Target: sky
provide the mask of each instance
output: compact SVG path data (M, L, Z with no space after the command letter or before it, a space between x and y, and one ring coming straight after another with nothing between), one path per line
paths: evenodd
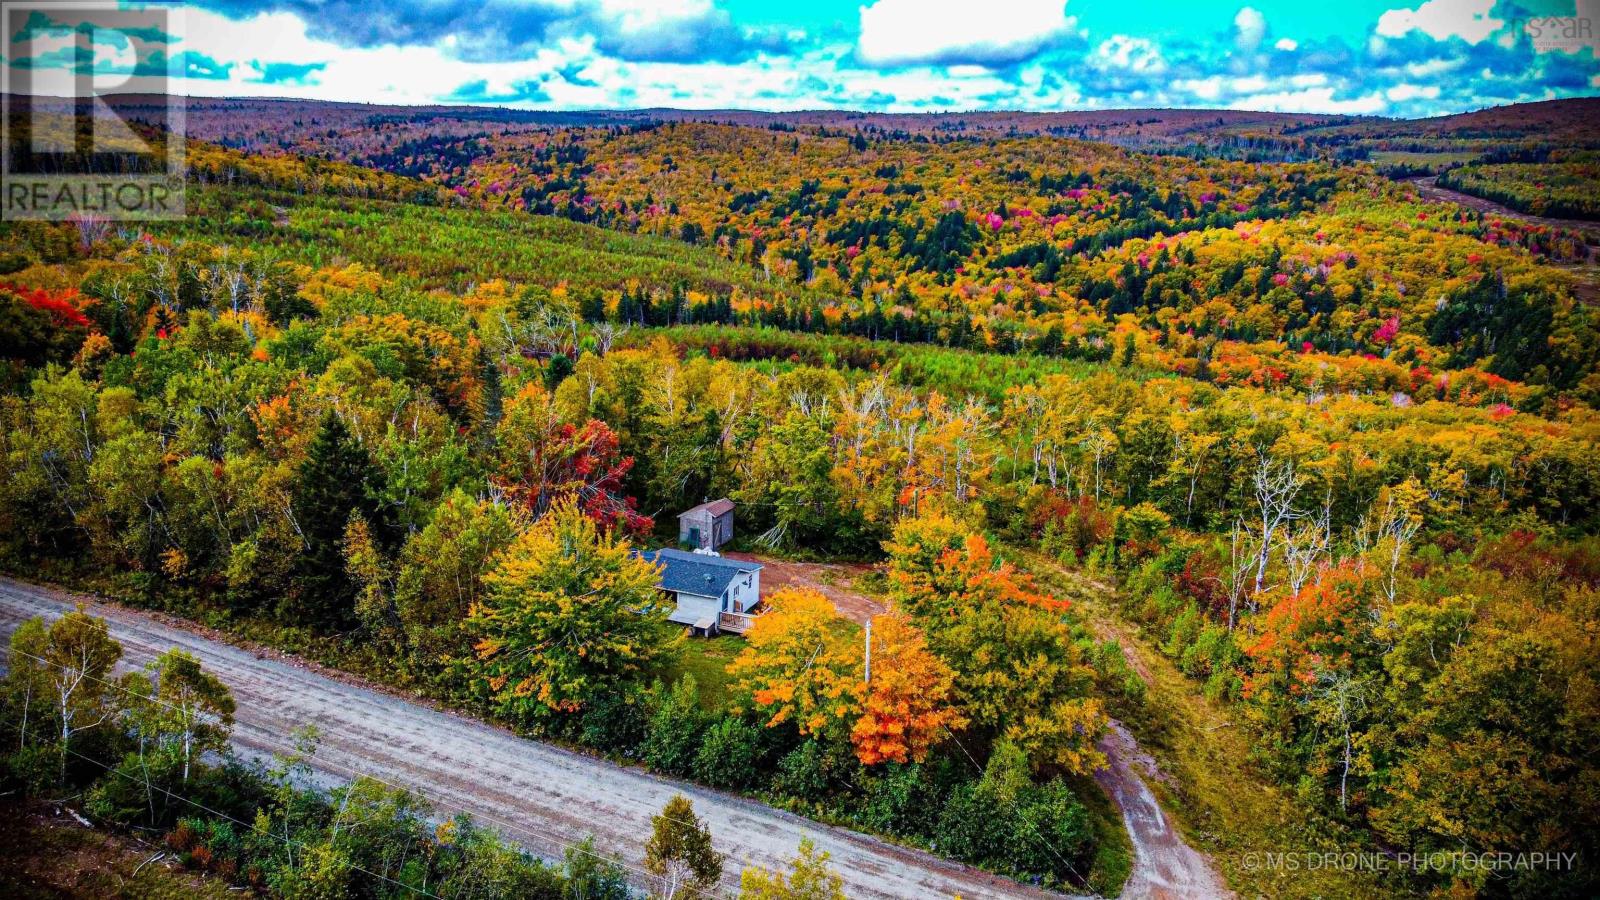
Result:
M122 38L77 28L58 10L6 18L6 67L28 70L37 86L70 74L73 41L94 45L97 88L104 90L161 90L199 96L273 96L399 104L454 103L544 109L636 108L853 109L894 112L1189 107L1421 117L1522 101L1600 95L1599 0L1252 0L1248 3L1102 0L660 0L190 0L160 29L132 29Z

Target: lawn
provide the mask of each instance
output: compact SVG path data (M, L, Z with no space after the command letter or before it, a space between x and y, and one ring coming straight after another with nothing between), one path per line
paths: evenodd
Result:
M745 646L745 640L737 635L724 634L714 637L690 637L685 640L675 658L656 673L666 683L674 682L686 674L693 674L698 685L702 704L707 710L719 710L727 707L732 678L726 671L727 666Z

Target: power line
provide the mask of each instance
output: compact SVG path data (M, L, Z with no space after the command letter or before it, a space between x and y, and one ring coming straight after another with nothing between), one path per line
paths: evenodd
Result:
M590 856L599 861L616 865L648 881L656 877L647 871L623 862L620 857L606 857L585 848L578 842L568 843L557 836L530 826L518 825L469 809L460 803L448 801L432 795L418 787L397 785L374 775L343 766L323 758L316 761L323 768L342 769L344 774L355 779L366 779L383 785L393 790L412 792L438 806L448 807L507 829L552 842L564 850L570 850ZM176 711L177 708L156 698L136 693L129 688L114 681L83 673L85 677L123 692L138 699L155 703ZM279 749L299 753L298 749L268 733L264 735L265 729L246 723L237 723L258 733L262 742ZM43 664L65 667L21 650L14 651ZM689 827L700 827L695 824L667 817L669 821ZM688 889L702 896L710 896L705 891L686 885ZM99 624L109 638L110 630L101 620ZM748 866L753 864L748 860L739 860ZM7 656L13 648L6 648Z
M1011 798L1009 802L1014 816L1017 820L1027 825L1036 839L1087 887L1088 883L1086 878L1049 842L1045 840L1043 836L1034 825L1025 818L1017 814L1018 811L1015 798ZM962 754L979 774L983 775L983 770L977 764L973 757L948 726L941 726L956 746L961 750Z
M149 782L141 782L130 774L63 745L63 751L100 767L111 773L160 792L175 800L179 800L215 816L277 839L288 845L295 845L309 849L311 845L299 840L275 833L206 806L196 801ZM389 883L436 900L445 899L424 889L398 881L380 873L372 871L347 860L345 866Z

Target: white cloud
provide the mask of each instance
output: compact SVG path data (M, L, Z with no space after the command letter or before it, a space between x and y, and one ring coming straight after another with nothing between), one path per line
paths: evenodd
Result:
M968 0L879 0L860 8L859 59L874 65L894 65L958 63L1001 64L1021 61L1072 32L1077 21L1065 14L1066 0L989 0L975 3Z
M1402 83L1389 88L1385 93L1386 98L1394 102L1404 102L1417 99L1437 99L1440 94L1440 88L1436 86L1420 86L1407 83Z
M1115 34L1096 47L1089 60L1092 65L1103 70L1121 70L1143 74L1156 74L1166 70L1166 63L1156 45L1147 39Z
M1252 7L1247 6L1239 9L1234 19L1236 30L1235 44L1242 50L1252 50L1260 44L1266 33L1266 20L1262 13Z
M1452 59L1441 58L1405 64L1405 71L1413 78L1422 79L1447 72L1459 67L1464 62L1460 59Z
M1387 108L1387 103L1383 96L1376 91L1365 96L1346 100L1335 99L1333 87L1317 87L1303 90L1256 94L1240 98L1231 104L1229 108L1246 110L1357 115L1377 114Z
M1177 90L1191 94L1202 100L1215 101L1220 97L1223 85L1223 80L1221 76L1212 76L1202 79L1182 79L1174 82L1174 86Z
M1491 14L1497 0L1428 0L1416 9L1391 9L1382 14L1376 28L1377 34L1387 37L1402 37L1414 30L1421 31L1436 40L1445 40L1451 37L1457 37L1473 45L1478 44L1505 25L1505 20L1493 18Z
M1298 47L1298 42L1293 39L1285 37L1275 42L1274 47L1278 50L1286 52L1294 52Z

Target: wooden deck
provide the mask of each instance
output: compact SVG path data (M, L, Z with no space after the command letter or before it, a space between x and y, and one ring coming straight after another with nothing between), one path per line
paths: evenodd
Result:
M737 634L745 634L758 618L766 613L764 607L753 612L721 612L719 616L718 627L720 631Z

